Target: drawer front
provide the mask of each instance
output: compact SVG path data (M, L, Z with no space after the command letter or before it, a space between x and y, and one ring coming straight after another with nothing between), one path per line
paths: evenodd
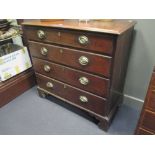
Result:
M42 74L64 82L82 89L93 93L100 96L104 97L108 97L109 80L107 79L96 76L89 74L73 69L60 65L43 60L35 58L33 58L33 65L35 69L35 71Z
M45 44L38 43L34 42L29 42L30 51L32 56L55 62L61 64L69 66L85 71L95 74L101 75L106 77L110 77L111 58L112 57L108 57L100 55L90 53L77 50L75 50L67 48Z
M40 27L27 27L26 30L26 34L28 39L31 40L44 42L49 43L54 43L69 46L78 48L91 50L95 52L101 53L105 53L109 55L112 55L113 50L114 38L112 35L104 35L92 33L77 31L73 31L56 29Z
M155 132L155 113L147 111L145 111L144 114L142 122L142 127L144 127L144 128L149 130L153 132Z
M151 88L149 96L148 102L146 106L148 107L146 108L151 108L151 110L155 112L155 87L153 88Z
M85 92L74 87L68 85L56 80L49 78L46 77L42 75L38 74L36 74L37 80L39 87L44 89L48 91L56 96L60 97L71 102L76 106L76 105L83 108L94 112L103 116L104 114L105 116L105 107L106 101L104 98L98 97L92 94Z

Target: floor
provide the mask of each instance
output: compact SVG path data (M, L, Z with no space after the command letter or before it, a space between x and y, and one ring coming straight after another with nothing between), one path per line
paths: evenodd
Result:
M127 134L133 134L139 117L142 105L139 104L129 103L122 104L117 113L107 133L98 128L98 126L93 122L78 114L73 112L74 108L72 111L58 104L52 103L58 101L50 97L50 100L41 98L37 95L36 87L32 88L20 96L15 99L5 106L0 109L0 134L3 135L43 135L64 135L103 135L108 134L113 135L118 134L116 135ZM53 99L53 102L49 101Z

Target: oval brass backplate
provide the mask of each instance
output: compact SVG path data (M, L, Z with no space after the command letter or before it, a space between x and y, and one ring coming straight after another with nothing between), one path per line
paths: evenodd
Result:
M86 66L89 62L89 59L87 57L83 56L82 55L79 59L79 63L84 66L85 64Z
M83 35L78 37L78 42L82 45L87 45L89 42L89 40L87 36Z
M42 47L41 50L41 54L45 56L48 54L48 49L44 47Z
M89 82L88 78L84 77L80 77L79 80L82 85L87 85Z
M50 82L47 82L46 85L47 88L53 88L54 85Z
M38 38L41 39L45 39L46 35L44 31L42 30L38 30L37 33Z
M80 96L79 98L82 103L87 103L88 102L88 98L85 96Z
M50 66L46 65L44 65L44 71L46 72L50 72L51 69Z

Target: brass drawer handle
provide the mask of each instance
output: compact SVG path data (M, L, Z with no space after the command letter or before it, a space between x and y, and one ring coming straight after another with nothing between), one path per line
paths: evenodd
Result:
M46 65L44 65L44 71L46 72L50 72L51 69L50 66Z
M80 96L79 98L82 103L87 103L88 102L88 98L85 96Z
M82 78L79 78L80 83L83 85L87 85L89 82L88 78L84 77L80 77Z
M43 47L41 49L41 54L45 56L49 53L48 52L47 48Z
M89 59L87 57L83 56L82 55L79 59L79 63L82 65L87 65L89 63Z
M78 42L82 45L87 45L89 41L88 37L83 35L78 37Z
M37 34L39 39L45 39L46 35L44 31L42 30L38 30Z
M155 89L153 89L152 92L155 93Z
M50 82L47 82L46 85L47 88L53 88L54 85Z

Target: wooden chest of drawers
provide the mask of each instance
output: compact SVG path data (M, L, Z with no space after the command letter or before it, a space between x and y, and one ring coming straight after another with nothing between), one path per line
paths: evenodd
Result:
M151 80L149 86L147 94L145 101L140 117L138 125L137 124L136 134L145 135L155 134L155 69L154 67L154 72L153 72Z
M99 125L102 129L107 130L119 104L121 104L123 93L123 89L127 65L129 54L129 50L131 42L132 34L134 28L135 22L124 20L114 20L113 22L91 21L87 22L87 23L76 20L63 20L65 21L45 22L28 22L23 24L25 36L26 36L33 62L33 66L36 73L36 77L38 84L38 89L40 96L52 95L66 102L87 112L92 116L99 120Z

